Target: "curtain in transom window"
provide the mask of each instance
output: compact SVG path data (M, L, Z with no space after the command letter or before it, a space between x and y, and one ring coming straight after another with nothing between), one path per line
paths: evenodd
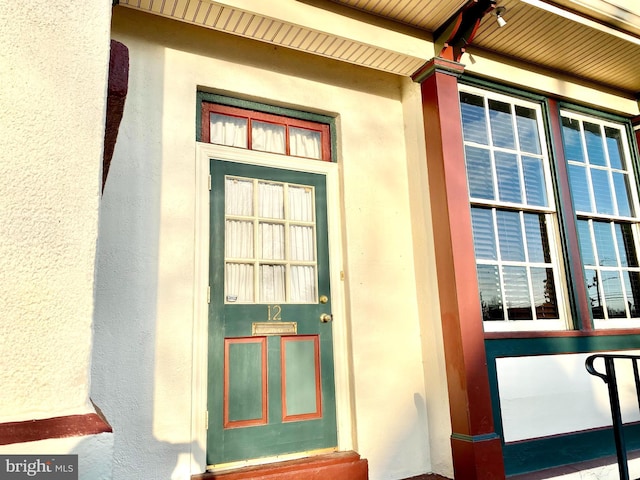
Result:
M291 126L287 129L284 125L260 121L251 120L251 149L280 154L286 154L287 136L288 129L289 155L317 159L322 159L321 135L319 131ZM249 148L249 128L247 119L224 114L210 113L210 142L221 145L245 148Z

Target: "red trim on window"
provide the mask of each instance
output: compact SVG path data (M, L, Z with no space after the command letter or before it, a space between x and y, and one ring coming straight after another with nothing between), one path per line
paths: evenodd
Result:
M112 433L112 428L103 417L97 413L91 413L82 415L74 415L24 421L3 423L0 424L0 445L4 445L37 441L42 440L81 436L95 435L103 433Z
M329 125L315 122L262 112L235 107L207 102L203 102L201 109L201 126L202 136L201 140L206 143L210 143L210 113L217 113L241 118L248 119L248 149L252 150L252 141L251 137L252 127L251 122L255 120L283 126L285 127L286 149L286 155L290 155L289 132L289 127L301 128L314 131L319 132L321 137L321 161L331 161L331 150L330 129Z
M576 224L573 212L565 209L569 214L565 214L565 239L567 243L567 254L569 258L569 267L571 271L567 272L567 276L573 280L569 283L573 289L577 309L581 316L573 327L581 330L593 331L590 315L590 306L585 286L585 282ZM555 149L557 172L557 183L561 205L572 205L571 193L567 165L562 137L561 117L558 102L554 99L549 99L548 103L550 114L550 140Z

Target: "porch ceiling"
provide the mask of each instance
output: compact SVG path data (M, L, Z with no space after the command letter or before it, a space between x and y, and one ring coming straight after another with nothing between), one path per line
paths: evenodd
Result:
M274 10L274 1L253 0L119 0L122 5L210 28L402 75L410 75L435 53L426 47L428 40L465 4L467 0L303 0L283 2L286 7ZM499 28L493 15L485 16L468 52L518 61L540 69L567 75L577 81L600 86L634 98L640 94L640 73L637 66L640 56L640 8L623 4L635 5L634 0L498 0L498 5L506 7L506 27ZM367 24L385 31L394 31L395 37L362 37L353 25ZM309 16L309 6L326 20L322 23Z

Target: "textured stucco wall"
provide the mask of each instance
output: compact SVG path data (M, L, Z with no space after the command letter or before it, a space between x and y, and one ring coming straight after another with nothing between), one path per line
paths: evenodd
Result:
M339 150L344 209L341 213L347 257L345 263L348 320L351 326L355 430L358 453L369 460L371 479L407 478L430 470L428 428L416 293L402 102L399 78L201 29L120 8L114 11L113 36L130 48L131 60L129 95L104 197L98 263L93 395L115 428L116 442L114 478L125 479L143 475L156 478L187 478L191 445L193 343L195 120L197 87L202 86L233 95L298 108L338 114Z
M98 208L109 41L110 2L94 0L59 3L21 2L0 10L0 106L0 259L0 306L2 330L0 340L0 421L15 421L82 413L91 410L88 400L95 255L98 223Z

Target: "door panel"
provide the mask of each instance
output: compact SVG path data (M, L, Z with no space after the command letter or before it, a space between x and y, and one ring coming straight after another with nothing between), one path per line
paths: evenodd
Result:
M210 271L208 410L207 461L210 465L311 450L337 447L333 362L332 325L322 315L331 313L326 204L326 177L322 175L229 162L211 160Z

